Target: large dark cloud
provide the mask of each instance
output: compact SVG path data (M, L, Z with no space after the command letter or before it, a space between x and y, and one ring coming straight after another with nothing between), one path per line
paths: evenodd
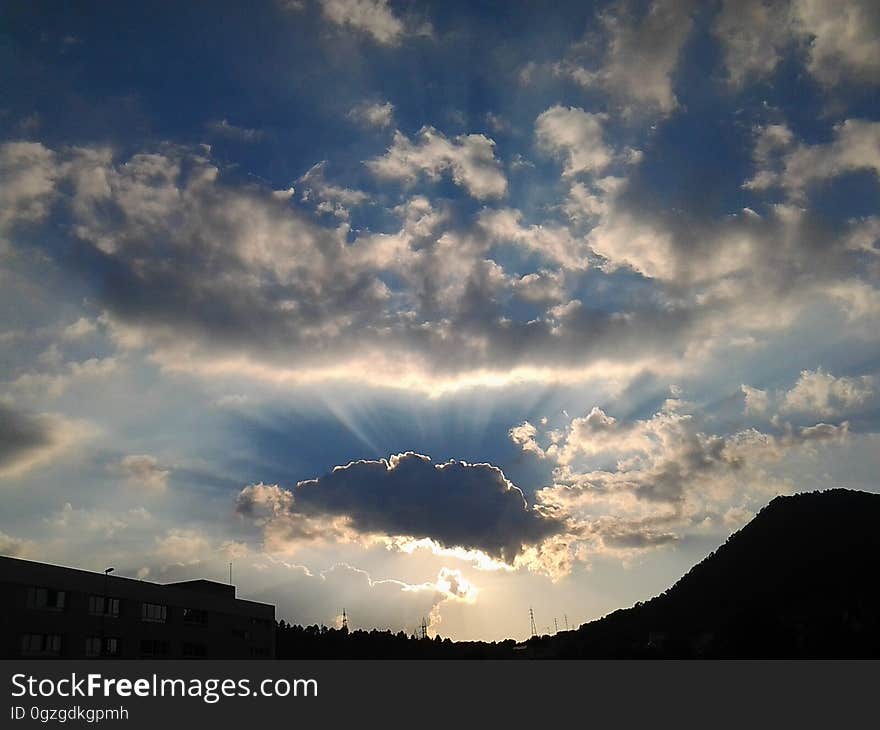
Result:
M512 562L525 546L536 545L548 537L566 530L565 522L549 512L528 506L521 491L508 481L500 469L488 464L472 464L456 461L435 465L429 457L409 452L376 461L358 461L339 467L319 478L300 482L291 491L255 486L245 488L239 495L237 509L242 514L255 516L263 512L267 500L274 502L270 511L277 517L280 508L285 518L308 520L314 518L346 518L351 528L360 533L431 539L442 546L480 550L497 559Z
M34 456L36 452L51 446L54 441L51 427L44 419L12 408L0 402L0 475L15 470Z

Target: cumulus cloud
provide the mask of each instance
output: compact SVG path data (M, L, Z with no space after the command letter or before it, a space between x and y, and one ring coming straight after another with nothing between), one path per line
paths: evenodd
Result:
M271 520L281 515L296 529L298 519L328 518L344 520L347 528L361 535L400 536L432 540L442 547L479 550L493 558L512 563L526 546L538 543L563 529L563 524L550 514L528 506L521 491L508 480L500 469L491 465L452 461L436 465L428 457L409 452L376 461L358 461L339 467L317 479L300 482L290 491L275 486L257 485L244 488L238 498L237 510L243 515Z
M876 382L874 376L846 377L836 377L820 369L812 371L804 370L793 387L782 395L781 407L783 411L811 413L824 417L836 416L856 409L868 402L875 394Z
M842 82L875 84L880 69L880 11L872 0L854 0L844 3L824 0L725 0L714 26L714 31L722 44L726 66L731 83L738 86L751 79L765 77L773 72L789 49L796 45L802 49L807 70L821 84L828 87Z
M480 200L503 197L507 190L507 181L495 156L493 140L481 134L459 135L451 140L433 127L425 126L419 132L414 143L400 131L395 132L392 144L384 155L367 161L367 166L379 178L400 180L407 184L414 184L422 174L431 179L438 179L441 174L448 172L456 184L464 188L474 197Z
M548 109L536 118L535 131L538 146L561 157L565 162L563 174L569 176L584 172L599 172L610 163L613 154L603 141L602 125L603 115L586 112L581 108L557 106Z
M633 2L617 2L601 12L598 17L602 28L601 42L604 47L604 56L598 65L591 63L588 56L597 41L589 36L570 50L567 58L554 65L556 73L566 75L585 87L599 87L633 107L668 113L675 109L677 102L673 88L673 78L685 43L692 29L692 15L694 4L691 0L653 0L639 12Z
M219 137L245 142L254 142L260 140L263 136L263 132L258 129L243 127L232 124L227 119L223 119L210 121L207 125L208 130Z
M746 514L780 490L787 491L791 487L770 477L764 469L798 448L839 443L849 436L849 423L819 423L801 428L782 423L773 434L752 427L726 434L706 433L692 414L681 412L679 399L670 399L664 408L649 418L623 421L596 407L583 417L572 418L566 428L547 431L527 422L510 430L510 439L524 450L555 463L553 484L536 493L537 504L553 507L568 518L570 550L583 559L597 552L625 553L661 546L687 534L711 528L723 532L727 529L732 504Z
M811 145L793 142L793 136L787 128L781 125L774 125L759 129L755 153L758 169L752 179L745 184L747 188L759 190L778 185L784 188L792 195L798 197L811 185L852 172L869 171L880 176L880 122L854 119L849 119L835 126L831 142Z
M36 142L5 142L0 145L0 232L15 223L40 220L46 215L59 171L56 165L56 159L53 151Z
M390 102L363 102L356 105L348 112L347 116L354 121L367 127L386 128L394 125L394 105Z
M325 18L336 25L350 28L365 34L381 45L393 46L399 44L405 33L405 24L393 11L386 0L320 0L322 11Z
M20 373L13 381L17 393L64 392L73 378L106 372L130 352L142 350L165 371L190 373L209 378L234 377L284 385L341 379L437 393L464 387L522 381L577 382L589 378L626 378L649 369L671 375L687 366L681 357L705 358L695 346L723 338L740 338L791 325L805 307L819 299L865 319L878 298L857 258L865 253L851 233L824 231L803 209L780 204L761 215L743 213L717 221L691 218L679 211L651 209L622 179L608 176L571 183L569 199L559 210L573 221L530 220L518 209L485 207L463 221L448 204L416 194L387 211L397 230L353 232L346 221L350 205L372 203L363 192L330 182L321 163L297 181L297 187L323 221L260 186L227 183L205 152L167 146L119 160L104 148L80 148L53 153L55 186L48 195L69 220L70 243L79 254L58 259L63 268L84 283L102 308L101 329L121 352L107 358L44 364L44 370ZM414 156L389 154L375 163L402 177L450 173L473 192L489 191L484 170L456 162L468 143L441 137L411 143ZM602 276L628 267L656 285L615 300L570 294L577 277L591 266ZM519 270L508 249L530 258L530 269ZM486 160L502 188L506 183L490 153ZM52 258L55 253L49 237L43 251ZM513 301L533 304L524 312ZM28 157L21 165L43 165Z
M118 467L130 483L157 491L164 491L167 486L167 481L171 471L160 466L159 462L154 456L143 454L126 455L119 463Z
M350 216L350 209L367 203L370 199L369 195L363 191L332 184L326 178L326 160L316 164L297 180L301 193L301 202L314 204L318 213L329 213L342 220L347 220Z

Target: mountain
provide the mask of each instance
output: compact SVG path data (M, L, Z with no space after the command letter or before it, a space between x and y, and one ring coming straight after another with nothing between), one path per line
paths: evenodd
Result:
M775 498L750 522L660 596L582 626L577 630L529 640L526 653L531 657L585 658L696 657L715 658L880 657L880 495L841 489Z

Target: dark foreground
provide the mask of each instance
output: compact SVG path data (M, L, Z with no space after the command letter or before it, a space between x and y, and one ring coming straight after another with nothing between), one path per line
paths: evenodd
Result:
M748 524L661 595L627 609L621 609L575 630L534 638L520 645L511 639L501 642L456 642L439 638L422 639L386 631L353 631L279 624L276 637L278 658L481 659L562 658L880 658L880 495L837 489L774 499Z

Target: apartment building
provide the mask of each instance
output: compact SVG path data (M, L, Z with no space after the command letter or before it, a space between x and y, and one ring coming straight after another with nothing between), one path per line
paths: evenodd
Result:
M275 654L275 606L236 598L235 586L207 580L196 580L162 584L0 556L0 658L85 658L154 659L199 658L224 659L272 658Z

